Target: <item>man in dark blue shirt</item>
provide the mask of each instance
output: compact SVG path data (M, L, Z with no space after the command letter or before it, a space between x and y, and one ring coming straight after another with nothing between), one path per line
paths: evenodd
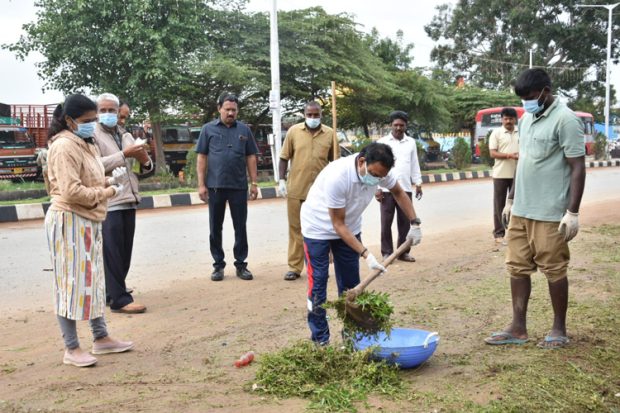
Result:
M235 241L233 250L235 259L236 275L243 280L252 280L254 275L248 270L246 260L248 253L246 222L247 221L248 173L251 181L250 192L250 200L256 200L258 193L257 182L257 146L252 133L248 126L236 120L238 113L238 98L231 94L223 94L218 100L219 118L206 124L202 128L196 148L198 189L200 198L209 205L210 251L214 260L214 270L211 276L212 281L220 281L224 278L225 257L222 245L222 230L227 202L229 206L235 234Z

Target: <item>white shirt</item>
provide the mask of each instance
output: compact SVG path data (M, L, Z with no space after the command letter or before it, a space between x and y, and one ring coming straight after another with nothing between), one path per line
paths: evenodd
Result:
M327 165L319 174L311 187L307 197L301 208L301 227L303 236L312 239L327 240L340 238L334 229L329 213L329 208L336 209L345 208L345 224L354 235L361 233L362 214L373 198L378 185L370 186L362 183L358 174L356 164L358 156L349 156L334 161ZM396 185L397 181L391 170L379 183L383 187L392 188Z
M405 192L413 192L412 182L416 185L422 185L422 177L417 152L417 146L415 140L405 134L401 140L395 139L391 133L379 139L378 142L386 144L391 147L396 161L393 171L400 185ZM381 187L385 193L388 189Z

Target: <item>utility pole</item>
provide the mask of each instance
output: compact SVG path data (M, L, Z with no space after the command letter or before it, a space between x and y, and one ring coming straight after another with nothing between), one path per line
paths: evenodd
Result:
M612 25L612 10L620 4L620 3L614 3L616 4L596 5L591 5L579 4L574 7L581 8L591 8L600 7L608 9L607 45L606 68L606 82L605 105L604 113L605 117L605 135L608 141L610 140L609 128L610 106L610 88L611 58Z
M279 52L277 13L277 0L272 0L272 8L270 16L270 52L271 74L271 89L269 98L270 106L272 113L272 126L274 142L272 146L272 160L274 172L274 178L277 182L279 178L279 162L282 142L281 135L281 113L280 90Z

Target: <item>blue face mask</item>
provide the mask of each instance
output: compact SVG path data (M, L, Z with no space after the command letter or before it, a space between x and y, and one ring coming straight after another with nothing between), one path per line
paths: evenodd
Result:
M76 135L83 139L93 137L94 135L95 130L96 126L96 122L92 121L94 122L82 123L77 123L77 129L72 132L76 134Z
M522 100L522 104L525 111L532 114L536 114L538 113L543 109L544 105L544 100L542 104L539 104L539 100L542 95L544 91L543 89L537 99L527 100Z
M118 121L118 117L116 113L99 113L98 116L99 122L107 127L111 128L117 125Z
M361 182L365 185L370 186L374 186L378 185L381 179L381 178L374 176L369 173L365 163L364 167L365 171L365 174L361 176L360 177Z
M321 123L321 119L319 118L305 118L305 122L307 126L311 129L315 129L319 127Z

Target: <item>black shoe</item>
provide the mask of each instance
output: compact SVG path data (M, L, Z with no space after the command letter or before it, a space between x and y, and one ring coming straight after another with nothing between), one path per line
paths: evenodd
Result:
M222 281L224 277L224 269L222 268L218 269L214 269L214 270L211 275L211 280L214 281Z
M293 281L299 278L300 278L300 274L293 271L288 271L284 276L284 280L291 281Z
M253 279L253 275L252 274L247 268L248 267L244 267L240 268L237 268L236 274L237 276L238 277L243 280L251 280Z
M407 262L415 262L416 260L415 258L408 253L404 253L406 254L402 254L398 259L399 260Z

